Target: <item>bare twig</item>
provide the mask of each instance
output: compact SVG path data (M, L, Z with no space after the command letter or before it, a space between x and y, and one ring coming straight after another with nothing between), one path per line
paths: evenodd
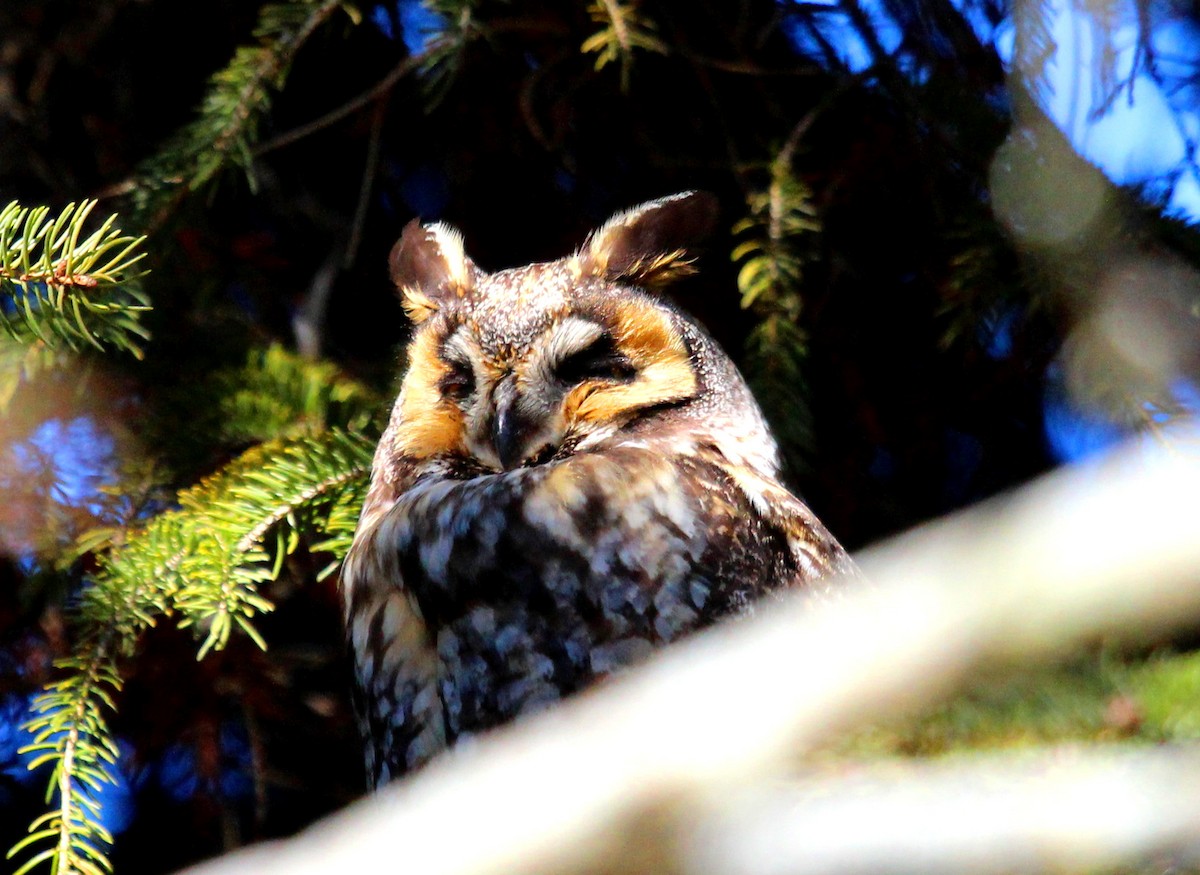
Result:
M360 190L342 265L344 270L349 268L355 261L359 247L374 180L378 170L383 123L386 116L387 94L381 96L372 113L371 127Z
M420 67L434 52L436 43L420 53L406 57L378 82L370 88L336 108L309 122L277 136L255 147L252 154L257 157L293 143L334 124L384 96L402 79Z

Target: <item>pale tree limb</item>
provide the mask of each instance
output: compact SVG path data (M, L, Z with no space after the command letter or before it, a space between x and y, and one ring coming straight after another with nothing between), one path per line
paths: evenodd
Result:
M1047 657L1106 635L1141 639L1195 623L1200 616L1200 461L1194 453L1150 453L1143 445L1108 462L1056 474L1019 492L893 540L858 557L872 583L833 587L833 594L789 598L761 608L756 617L705 633L660 655L627 677L436 761L422 772L285 842L256 847L193 870L196 875L401 870L406 873L743 872L794 871L747 864L731 851L719 862L713 838L737 813L723 802L751 798L810 749L838 733L934 703L988 665ZM1169 753L1132 770L1127 759L1087 759L1076 773L1064 773L1058 799L1071 800L1094 780L1114 780L1126 802L1142 800L1160 823L1187 823L1168 841L1141 818L1142 833L1116 836L1100 857L1065 827L1091 818L1088 809L1063 809L1063 828L1045 839L1054 853L1032 859L1021 835L985 801L961 811L1001 854L990 871L1110 865L1196 840L1196 788L1186 791L1199 754L1187 751L1176 764ZM859 836L842 848L874 847L893 825L866 807L823 805L815 796L810 805L825 818L825 835ZM876 869L860 858L828 859L824 871L913 871L902 856ZM1016 806L1043 792L1031 777L1012 798ZM942 840L945 861L953 860L953 832ZM930 805L956 806L953 794Z
M1020 755L992 755L873 769L854 775L773 784L762 782L699 805L678 836L680 870L725 875L881 875L892 873L997 875L1044 871L1091 872L1155 858L1185 865L1200 863L1200 748L1122 749L1106 746Z

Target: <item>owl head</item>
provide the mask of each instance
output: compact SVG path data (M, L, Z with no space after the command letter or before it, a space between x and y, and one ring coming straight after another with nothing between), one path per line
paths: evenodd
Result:
M578 251L557 261L485 273L465 254L461 234L444 224L409 223L390 255L389 266L405 310L416 325L408 351L409 364L389 430L389 452L413 465L426 461L457 465L464 472L489 473L545 463L573 453L634 439L739 441L741 460L774 471L775 449L755 404L734 366L705 332L656 293L663 285L693 269L690 248L710 231L715 218L715 198L705 193L687 192L652 201L618 214L590 235Z

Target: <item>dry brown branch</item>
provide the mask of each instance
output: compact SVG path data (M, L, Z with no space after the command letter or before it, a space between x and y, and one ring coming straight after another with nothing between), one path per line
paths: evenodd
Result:
M1097 866L1192 846L1200 838L1200 753L1082 754L1077 763L1063 762L1055 781L1038 781L1039 762L1006 759L970 767L960 776L914 765L916 773L861 792L851 782L800 782L785 790L772 789L770 781L805 751L837 731L928 704L991 663L1039 659L1106 634L1140 638L1193 622L1200 616L1200 459L1194 454L1132 449L1106 463L1051 476L1011 496L912 532L858 557L874 584L841 588L837 597L794 598L760 609L759 616L700 636L659 656L641 670L525 724L466 746L416 775L297 837L240 853L194 870L195 875L374 871L381 865L413 873L690 872L860 871L954 868L991 872ZM946 811L959 810L963 829L920 833ZM816 835L823 841L819 866L792 837ZM1105 787L1105 809L1076 803ZM920 865L904 854L917 841L927 854ZM999 770L1004 779L989 783L970 769ZM888 836L908 838L891 856L885 850ZM1033 809L1034 799L1060 800L1063 806ZM756 850L793 853L793 857L768 857ZM907 815L916 833L897 828Z

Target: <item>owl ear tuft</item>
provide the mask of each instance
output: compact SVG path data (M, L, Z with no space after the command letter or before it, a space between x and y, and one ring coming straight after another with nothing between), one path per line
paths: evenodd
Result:
M440 307L440 302L452 296L461 298L472 292L477 278L477 270L473 262L465 255L461 233L442 223L423 225L416 219L407 224L389 256L390 276L401 293L402 305L409 316L416 323L423 321Z
M572 261L580 276L594 276L616 281L623 280L648 288L658 287L693 271L688 251L711 233L716 221L717 203L715 196L706 192L688 191L647 202L615 215L590 235Z

